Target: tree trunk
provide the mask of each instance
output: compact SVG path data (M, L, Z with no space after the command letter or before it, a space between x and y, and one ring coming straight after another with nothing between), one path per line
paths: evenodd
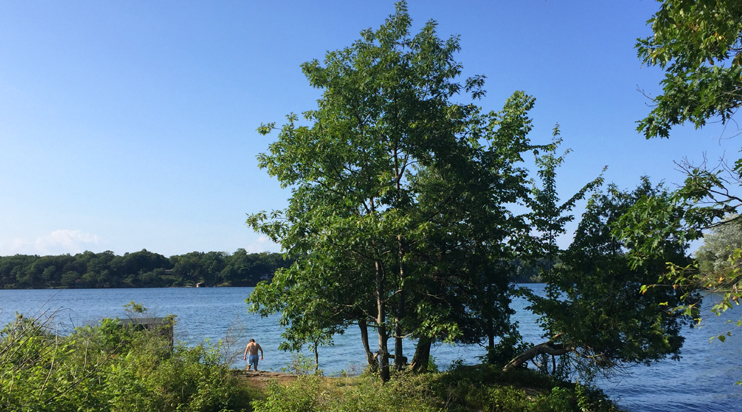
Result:
M384 309L380 309L380 317L378 320L379 325L378 329L379 349L378 355L380 376L383 382L388 382L390 378L389 357L387 342L388 338L384 321L384 317L382 311Z
M384 298L383 273L383 269L380 262L375 262L376 270L376 289L377 311L377 317L376 321L377 325L379 350L378 352L380 376L383 382L388 382L390 378L388 351L387 343L388 337L386 327L386 311Z
M426 372L428 367L430 356L430 351L433 339L426 337L421 337L418 341L414 355L412 361L409 366L410 370L417 373Z
M549 341L544 343L534 346L517 356L502 368L504 372L506 372L517 368L532 359L541 354L546 354L556 356L565 354L574 350L574 346L570 344L557 344L552 341Z
M368 332L366 318L362 318L358 320L358 324L361 331L361 337L363 345L367 358L368 367L370 367L372 372L378 371L378 365L376 361L374 353L370 349Z
M399 371L404 368L405 360L403 353L403 342L402 338L403 334L401 323L405 316L405 303L404 283L405 273L403 263L404 251L404 247L401 235L397 235L399 271L399 289L397 311L395 319L395 355L394 362L395 370Z
M313 350L314 348L314 356L315 360L314 373L316 374L318 371L318 347L319 341L317 340L315 340Z
M400 323L402 318L404 317L404 293L402 290L399 295L398 311L398 315L395 319L395 353L394 362L395 370L399 371L404 368L403 343L402 337L403 331Z

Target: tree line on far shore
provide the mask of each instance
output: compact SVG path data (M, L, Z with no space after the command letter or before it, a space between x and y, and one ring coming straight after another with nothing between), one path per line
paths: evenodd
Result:
M87 251L73 255L68 254L43 256L29 255L0 256L0 288L9 289L77 288L180 287L196 286L199 282L209 286L233 286L237 287L254 286L261 280L271 280L276 269L289 267L293 261L284 259L283 254L270 252L250 253L241 248L232 254L225 252L194 252L168 257L145 250L119 256L110 251L99 253ZM540 282L539 269L545 262L528 265L522 262L513 262L516 268L510 280L520 283Z
M98 253L87 251L73 255L68 254L47 256L29 255L0 256L0 289L74 288L178 287L187 287L202 283L208 286L255 286L259 281L270 279L278 268L287 267L292 264L279 253L250 253L241 248L232 254L225 252L195 252L167 257L144 249L138 252L126 253L121 256L109 251Z

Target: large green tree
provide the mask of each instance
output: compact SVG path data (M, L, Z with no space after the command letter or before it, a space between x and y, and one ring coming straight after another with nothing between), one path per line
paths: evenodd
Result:
M589 192L597 190L603 183L602 175L583 186L580 190L565 201L561 200L557 190L557 170L563 163L566 156L572 151L568 149L561 155L557 155L557 151L562 142L558 124L553 131L552 144L545 148L541 154L538 150L535 154L535 163L538 168L537 174L539 182L534 184L529 204L531 211L529 218L534 246L531 250L531 262L539 262L538 275L546 285L544 297L538 298L526 288L520 291L534 301L544 301L557 302L564 294L559 277L564 275L564 251L557 245L557 237L566 233L566 225L575 219L571 212L579 201L583 199ZM546 338L551 338L561 332L554 322L554 317L546 311L537 312ZM512 357L514 351L503 348L506 352L501 354L491 353L490 361L497 363L511 360L503 355ZM530 357L535 351L531 350L510 366ZM551 373L556 375L557 369L555 361ZM542 348L549 348L542 345L536 348L536 353ZM564 358L560 358L560 365L565 365ZM544 366L543 371L549 372Z
M521 92L514 93L500 113L483 113L477 105L454 103L465 92L476 98L484 96L482 75L458 82L462 67L453 57L459 49L458 37L442 40L435 33L436 22L428 22L415 36L410 33L411 20L404 1L378 30L363 30L360 39L345 49L328 52L323 63L315 60L301 66L311 85L322 90L317 109L304 112L304 122L292 113L268 152L259 156L260 166L292 192L287 210L249 215L248 224L277 241L295 262L290 268L278 272L271 283L261 283L247 300L252 310L265 314L282 311L287 338L299 344L322 340L351 324L359 324L369 363L378 363L382 379L389 379L389 338L393 339L395 366L403 365L403 337L414 336L424 345L437 340L477 339L487 334L510 330L508 274L497 267L511 260L516 249L522 246L528 229L523 218L509 211L508 205L523 203L528 194L525 170L519 166L524 151L531 149L527 134L531 127L527 113L535 100ZM368 326L377 330L378 350L374 356L368 342ZM259 131L268 134L276 125L262 125Z
M680 306L683 292L672 288L643 288L648 283L654 283L669 261L681 266L690 262L687 252L687 243L679 243L673 238L656 238L661 253L634 266L627 253L634 246L630 243L622 241L612 234L611 227L639 198L650 196L667 199L671 194L661 186L652 187L646 177L636 190L624 193L611 184L606 193L597 193L591 197L576 231L573 243L560 256L560 262L546 276L548 296L542 297L531 294L532 310L541 316L540 322L551 335L549 341L535 346L513 360L505 369L511 369L541 355L561 356L569 361L559 363L563 371L591 372L625 364L650 363L668 356L678 360L683 341L680 328L692 320L693 314L660 305L666 303L672 308ZM686 296L686 303L696 303L698 295ZM553 362L552 372L558 374L557 363Z

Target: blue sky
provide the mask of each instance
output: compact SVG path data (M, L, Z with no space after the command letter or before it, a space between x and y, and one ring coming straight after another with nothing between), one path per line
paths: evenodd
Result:
M256 157L277 135L259 136L255 131L261 122L282 122L286 114L313 109L320 92L311 88L298 67L303 62L324 57L325 52L350 45L364 28L377 28L394 9L393 1L200 1L50 1L0 2L0 255L72 253L111 250L118 254L146 249L169 256L194 251L280 251L244 225L246 213L283 208L289 194L256 165ZM499 110L512 91L523 90L537 98L531 140L548 143L554 123L560 123L565 146L574 150L560 171L560 190L565 198L608 166L605 178L623 188L634 188L642 174L671 185L683 179L673 162L686 158L699 164L705 152L711 164L723 156L736 160L740 142L732 137L737 127L676 128L670 140L646 140L635 132L635 122L648 112L647 100L636 87L656 95L662 75L661 69L642 67L633 47L636 38L651 33L645 22L659 7L658 1L581 1L531 0L454 2L413 0L407 3L417 31L429 19L437 20L439 36L460 35L462 50L458 57L466 75L486 74L488 96L479 103L487 110Z

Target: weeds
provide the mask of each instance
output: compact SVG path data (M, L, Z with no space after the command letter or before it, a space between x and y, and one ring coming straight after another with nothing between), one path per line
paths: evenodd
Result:
M220 412L241 410L249 404L249 400L223 362L220 344L214 345L204 344L189 348L179 344L173 346L171 336L159 330L133 327L123 327L117 319L105 319L95 326L79 327L65 337L48 329L50 318L25 318L19 315L15 322L9 324L0 331L0 410L7 411L163 411ZM127 306L128 315L139 316L145 312L144 308L133 303ZM170 316L169 320L171 328L174 318Z

